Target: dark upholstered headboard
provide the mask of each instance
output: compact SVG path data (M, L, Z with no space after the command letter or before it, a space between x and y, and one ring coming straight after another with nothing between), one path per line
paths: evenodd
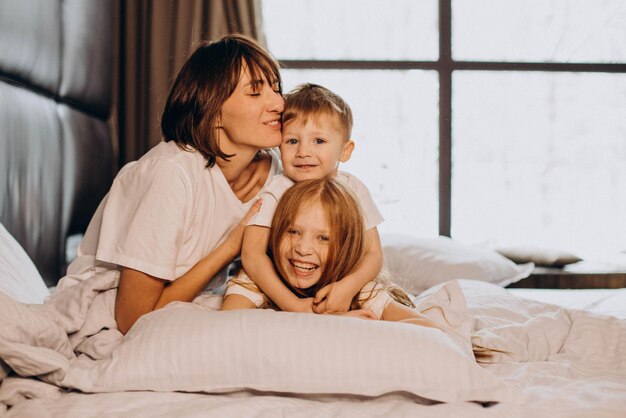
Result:
M65 249L67 237L84 231L99 202L109 188L116 167L110 126L107 122L111 111L113 22L115 2L86 0L1 0L0 5L0 221L26 250L49 286L54 285L65 272Z

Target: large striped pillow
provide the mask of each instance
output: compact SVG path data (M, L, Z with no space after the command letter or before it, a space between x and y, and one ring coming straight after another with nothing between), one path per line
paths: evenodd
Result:
M89 392L136 390L206 392L229 392L243 389L304 394L347 394L376 396L392 392L407 392L431 400L446 402L471 401L515 401L519 395L475 363L469 344L460 344L441 330L408 324L324 315L278 312L268 310L210 311L197 304L176 303L141 318L132 328L110 358L96 362L85 358L76 360L60 384ZM419 301L420 306L433 305L427 296ZM448 290L444 286L431 297L439 297ZM448 312L450 318L459 318L463 312ZM432 311L457 309L451 304ZM457 323L465 327L465 320Z

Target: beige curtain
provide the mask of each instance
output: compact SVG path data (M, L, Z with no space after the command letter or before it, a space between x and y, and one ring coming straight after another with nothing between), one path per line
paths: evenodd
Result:
M161 140L160 125L160 114L172 83L179 69L198 43L205 40L213 40L230 33L242 33L253 37L264 43L261 27L260 0L119 0L117 17L118 43L115 104L116 110L113 122L118 134L120 164L136 159Z

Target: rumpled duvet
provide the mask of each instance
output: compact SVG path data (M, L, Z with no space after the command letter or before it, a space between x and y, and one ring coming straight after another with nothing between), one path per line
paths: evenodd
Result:
M75 411L77 416L115 416L194 415L202 411L202 416L273 416L280 411L300 411L295 416L381 416L417 416L536 417L623 417L626 410L626 320L579 310L567 310L554 305L519 298L496 286L482 282L459 280L465 298L475 344L496 349L491 361L484 369L524 396L524 402L483 405L469 402L422 404L413 397L398 393L369 398L349 396L303 396L268 393L263 396L245 391L231 394L163 393L160 398L151 392L131 392L84 394L64 391L66 374L78 358L96 361L109 358L124 338L116 329L113 312L117 280L114 275L101 275L65 288L51 296L43 305L21 304L0 293L0 376L3 380L0 390L0 410L16 416L74 416L68 411ZM158 399L167 400L166 409L152 407ZM107 409L116 403L115 413ZM8 374L11 369L21 377Z

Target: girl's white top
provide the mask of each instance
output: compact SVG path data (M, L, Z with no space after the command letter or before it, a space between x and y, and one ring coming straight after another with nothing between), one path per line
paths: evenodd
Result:
M384 310L387 305L392 299L386 290L384 285L376 281L370 281L362 288L358 296L358 300L363 300L362 309L371 309L374 313L377 319L381 319ZM266 296L259 291L251 290L257 287L249 277L242 271L235 277L241 284L229 281L226 288L225 296L236 294L244 297L251 301L259 309L266 301Z

